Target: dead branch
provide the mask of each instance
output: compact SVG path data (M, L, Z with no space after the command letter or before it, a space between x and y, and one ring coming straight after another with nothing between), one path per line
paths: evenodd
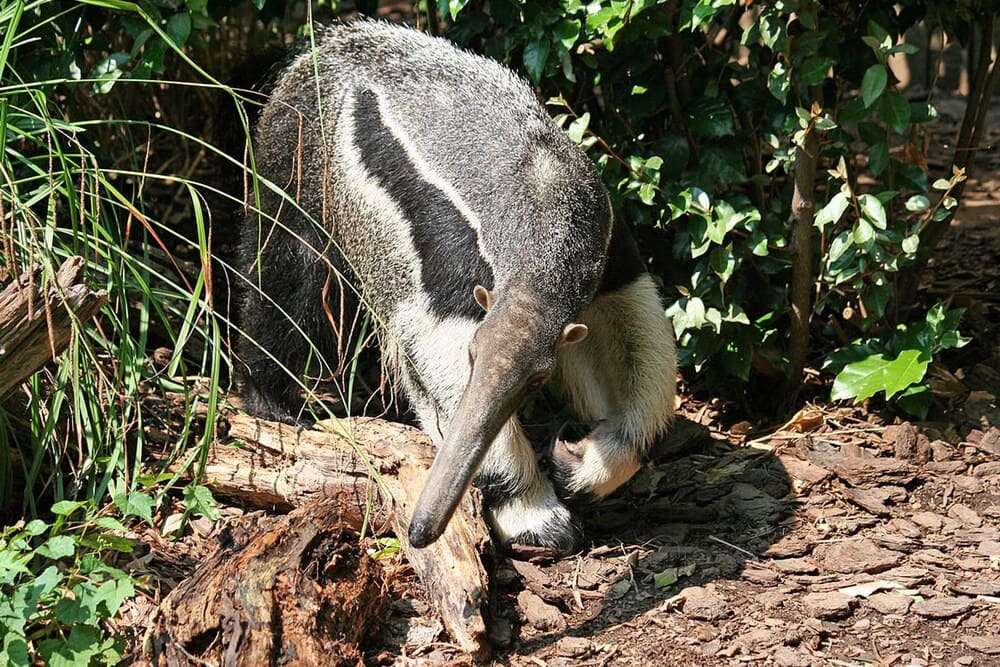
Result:
M92 291L83 281L84 260L80 257L70 257L60 266L53 280L42 280L40 267L35 267L19 276L0 293L0 400L33 374L51 361L69 343L76 322L86 321L94 316L107 299L106 291Z
M257 507L301 507L320 498L332 500L338 511L331 518L359 531L365 525L369 531L380 532L391 526L432 601L437 605L446 629L464 650L481 658L489 654L483 610L487 600L487 578L482 559L489 549L489 540L477 496L468 494L442 537L427 549L412 549L406 541L408 521L434 455L433 443L417 429L376 419L355 418L331 422L327 431L309 430L239 415L230 418L228 437L218 439L211 449L202 481L218 494L235 498Z

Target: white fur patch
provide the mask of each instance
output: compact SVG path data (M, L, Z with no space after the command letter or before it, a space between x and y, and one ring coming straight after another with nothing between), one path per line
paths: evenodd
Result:
M639 458L635 450L622 442L620 433L609 430L606 426L609 422L603 422L577 446L583 448L584 453L580 464L567 484L567 489L573 493L590 493L599 498L607 496L630 479L640 469Z
M570 483L570 491L606 495L626 481L638 470L639 463L654 440L666 430L673 416L676 360L672 331L654 283L647 274L619 290L599 296L582 311L579 321L590 328L586 340L560 351L559 374L571 397L575 410L582 420L603 422L582 441L583 460Z
M428 294L421 291L398 304L398 308L392 319L391 329L403 336L400 347L408 353L408 360L419 381L436 402L439 414L419 414L425 430L439 436L450 420L470 378L471 368L468 351L469 343L478 326L476 321L460 317L440 318L431 312Z

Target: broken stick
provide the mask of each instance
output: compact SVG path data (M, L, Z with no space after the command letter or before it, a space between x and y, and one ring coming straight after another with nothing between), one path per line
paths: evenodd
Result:
M0 292L0 400L53 359L69 342L75 321L86 321L96 314L107 298L106 291L92 291L85 283L83 274L84 258L74 256L66 259L57 271L53 280L43 281L40 268L35 267L19 276Z

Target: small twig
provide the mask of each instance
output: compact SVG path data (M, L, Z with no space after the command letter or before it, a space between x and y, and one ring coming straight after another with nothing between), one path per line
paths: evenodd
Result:
M806 432L798 433L776 433L765 435L749 441L745 444L748 446L765 442L769 440L793 440L809 436L818 437L812 433ZM871 427L864 427L848 429L836 429L834 433L838 435L842 434L861 433L884 431L885 426L875 426Z
M743 548L726 541L713 535L709 535L708 539L721 544L735 550L748 556L755 561L759 561L760 560L758 556L752 552Z
M582 558L577 554L576 565L574 571L572 583L572 593L579 610L584 610L584 606L582 602L582 598L578 586L578 581L582 563Z

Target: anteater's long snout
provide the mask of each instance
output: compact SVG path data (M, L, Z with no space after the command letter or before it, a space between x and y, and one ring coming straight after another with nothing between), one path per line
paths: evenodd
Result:
M431 544L441 536L467 489L491 441L484 438L476 438L465 442L446 442L438 452L417 502L408 533L409 542L413 547L422 548Z
M437 453L418 500L409 526L408 537L410 544L417 548L426 547L440 537L472 481L491 444L517 407L520 392L508 386L503 361L495 358L474 364L472 376Z

